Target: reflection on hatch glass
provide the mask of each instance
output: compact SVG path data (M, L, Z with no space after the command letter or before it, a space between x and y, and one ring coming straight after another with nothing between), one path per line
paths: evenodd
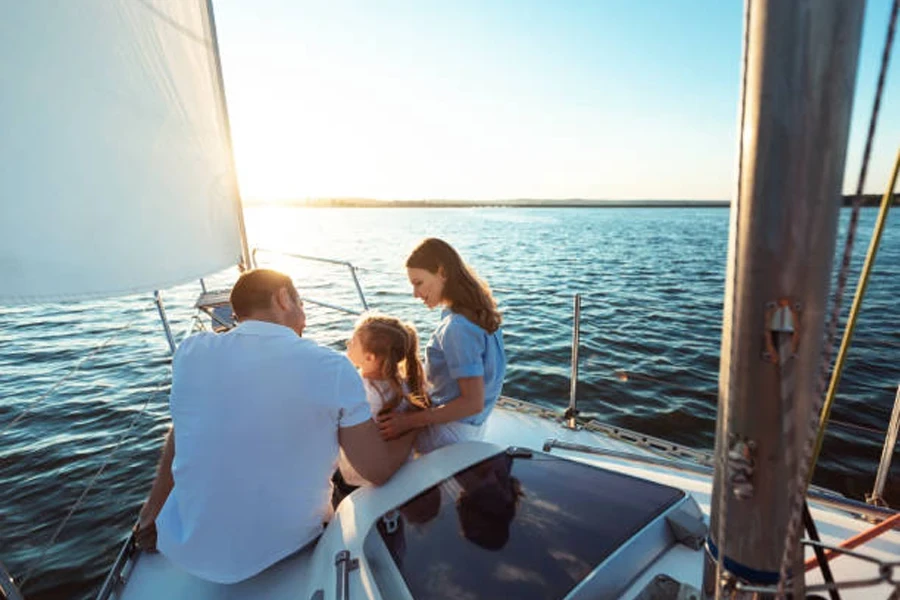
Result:
M366 541L366 554L373 566L373 573L385 597L396 597L394 585L404 584L416 600L498 598L521 600L561 598L624 542L685 494L674 488L539 453L523 458L502 453L464 470L383 516Z

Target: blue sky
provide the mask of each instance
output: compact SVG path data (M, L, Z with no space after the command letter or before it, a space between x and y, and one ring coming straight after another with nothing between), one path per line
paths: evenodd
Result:
M246 199L269 200L326 197L489 199L503 198L728 199L734 188L734 176L743 4L735 1L475 1L383 1L214 0L240 183ZM848 161L847 189L854 188L889 10L889 0L870 0L867 10ZM867 191L883 192L900 137L898 59L894 56Z

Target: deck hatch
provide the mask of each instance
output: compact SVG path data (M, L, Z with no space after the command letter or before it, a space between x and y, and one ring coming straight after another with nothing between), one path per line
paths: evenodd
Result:
M535 451L531 457L500 453L462 471L385 514L368 536L380 536L413 599L478 598L555 599L565 597L580 581L686 494L678 489Z

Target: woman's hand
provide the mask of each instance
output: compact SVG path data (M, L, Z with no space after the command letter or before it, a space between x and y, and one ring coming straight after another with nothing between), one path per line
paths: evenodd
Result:
M401 412L396 411L376 417L379 431L383 439L387 441L395 439L400 437L411 430L422 426L416 422L415 413Z

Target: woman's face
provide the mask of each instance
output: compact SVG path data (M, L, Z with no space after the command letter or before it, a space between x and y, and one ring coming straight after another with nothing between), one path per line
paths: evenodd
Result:
M429 308L433 308L439 305L443 302L443 289L447 278L440 271L437 273L432 273L425 269L417 268L407 268L409 280L413 288L413 296L422 300Z

